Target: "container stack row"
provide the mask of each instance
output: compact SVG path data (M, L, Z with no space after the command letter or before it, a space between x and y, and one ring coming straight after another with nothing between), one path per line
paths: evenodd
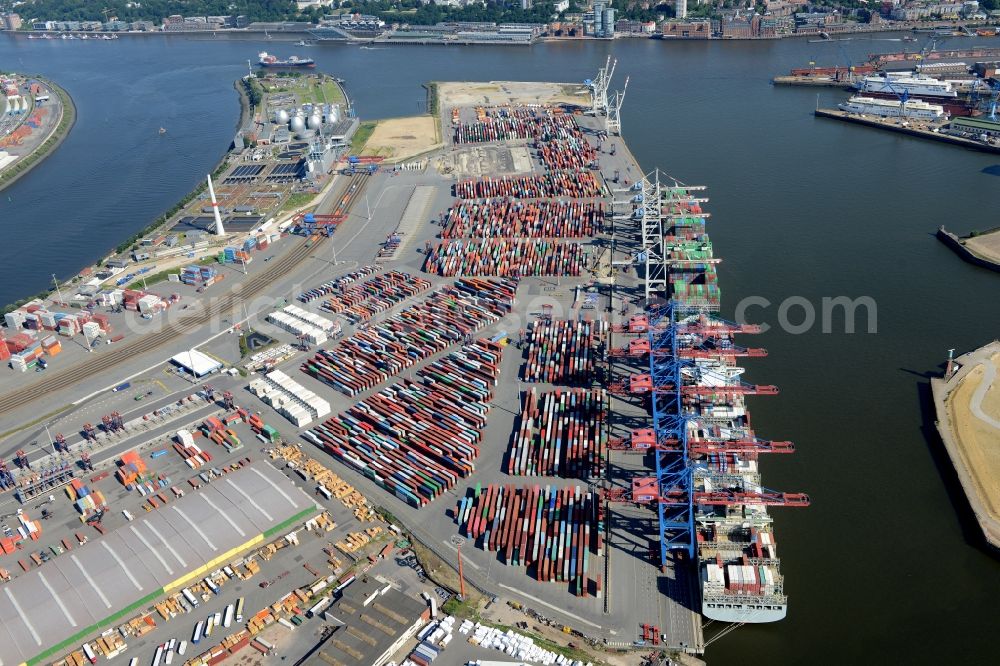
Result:
M606 450L607 395L603 389L574 389L537 393L534 387L524 393L519 427L512 444L508 459L507 472L512 475L533 475L588 479L602 476Z
M202 450L200 446L195 442L194 434L185 428L177 432L175 436L176 441L173 445L173 449L182 457L189 468L196 469L211 461L213 457L207 452Z
M255 379L248 385L251 392L299 427L307 424L330 413L331 409L329 403L293 380L281 370L273 370L266 375Z
M105 497L100 491L94 490L84 484L82 480L78 479L73 479L65 490L70 500L81 515L89 515L89 513L107 504Z
M538 151L541 162L551 171L581 171L599 166L599 157L595 148L577 130L569 136L548 141L537 141L535 146Z
M307 303L332 293L336 293L348 285L358 280L373 274L380 270L375 265L369 265L338 278L326 282L314 288L301 293L297 298L300 302Z
M567 172L556 172L544 174L493 177L459 181L455 186L455 196L462 199L476 199L502 197L529 198L569 197L576 198L596 198L602 195L601 187L595 175L589 171L575 173Z
M427 252L424 268L426 272L446 276L471 275L483 276L492 275L509 277L548 276L580 276L584 268L586 255L582 245L574 242L560 242L536 239L473 238L445 241L432 246Z
M565 488L490 484L484 488L478 485L456 505L455 515L460 531L484 549L499 554L504 563L523 566L539 581L568 582L573 595L587 596L591 593L590 572L590 554L602 555L602 540L599 534L597 496L578 486Z
M422 507L472 473L499 373L501 346L485 340L478 340L419 370L416 381L405 379L385 388L341 414L304 433L305 437L344 463L354 468L413 507Z
M326 332L310 323L288 314L282 311L275 311L267 314L267 320L282 329L304 340L313 345L317 345L325 343L328 338Z
M671 299L691 307L700 307L716 309L720 306L721 293L718 283L718 279L714 264L705 264L690 264L686 266L687 270L683 272L672 272L669 277Z
M578 238L594 236L598 231L605 215L604 203L569 201L525 201L502 199L471 202L457 200L444 217L441 238L485 237Z
M421 302L405 309L377 325L356 332L330 350L322 350L301 366L302 371L351 396L372 388L406 368L454 344L465 341L481 328L500 319L511 311L518 281L510 279L491 280L467 278L459 280L453 285L440 288Z
M180 282L190 286L203 287L209 286L224 278L215 267L209 266L190 265L182 268L180 275Z
M533 138L547 140L552 137L559 136L568 131L577 129L575 118L570 114L553 113L548 109L520 106L516 107L485 108L481 107L476 109L477 121L469 123L457 123L454 138L456 144L499 142Z
M541 320L528 325L526 340L528 345L526 362L523 373L523 381L588 386L594 381L596 363L603 355L607 337L607 321Z
M354 324L368 320L375 315L387 311L405 299L415 296L431 288L432 283L425 279L402 272L391 271L383 275L376 276L359 285L353 285L343 289L339 295L334 295L322 304L322 309L332 313L342 314Z

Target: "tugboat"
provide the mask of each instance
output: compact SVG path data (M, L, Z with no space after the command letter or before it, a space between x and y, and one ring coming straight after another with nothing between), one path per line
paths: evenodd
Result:
M287 68L293 68L304 67L311 68L315 67L315 61L310 58L300 58L294 55L284 60L279 60L277 57L266 52L259 52L259 65L262 67Z

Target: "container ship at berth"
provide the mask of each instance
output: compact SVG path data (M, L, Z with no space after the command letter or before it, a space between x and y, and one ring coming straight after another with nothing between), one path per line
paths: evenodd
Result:
M617 442L612 445L631 450L652 449L655 456L656 478L634 478L630 494L633 502L657 502L662 563L697 560L702 615L708 619L737 623L766 623L784 619L788 608L769 506L808 507L808 495L777 492L763 487L757 463L763 453L793 453L793 443L758 439L752 428L746 404L747 395L775 395L776 387L743 383L744 369L736 363L740 357L765 357L767 351L736 346L734 336L760 332L760 327L720 319L720 293L712 244L705 230L708 214L702 211L701 187L663 186L658 173L634 186L632 219L638 221L644 245L639 273L645 276L646 298L669 302L667 306L636 316L615 331L638 336L617 354L648 359L648 373L630 374L614 391L650 397L653 428L631 431L631 442Z
M266 52L260 52L258 62L261 67L284 68L315 68L315 61L310 58L303 58L293 55L286 59L282 60L273 55Z

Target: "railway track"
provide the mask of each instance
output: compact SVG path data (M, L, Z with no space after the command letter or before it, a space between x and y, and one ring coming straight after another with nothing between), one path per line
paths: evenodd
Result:
M176 339L180 331L189 330L207 323L224 312L230 312L242 302L258 294L276 279L283 277L306 258L323 238L318 236L302 242L283 257L259 274L241 283L242 288L237 295L231 292L202 311L172 322L170 328L143 336L130 343L119 345L110 351L79 363L23 389L12 391L0 396L0 415L29 404L49 393L66 388L86 378L105 371L129 359L155 350ZM362 194L368 182L368 175L359 173L353 176L337 200L335 210L346 214Z

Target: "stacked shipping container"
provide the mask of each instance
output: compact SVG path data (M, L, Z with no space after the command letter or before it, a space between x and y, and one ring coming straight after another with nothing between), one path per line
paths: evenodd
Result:
M499 319L510 311L513 306L517 282L511 279L489 280L467 278L437 290L422 302L405 309L378 325L358 331L331 350L322 350L312 359L301 366L303 372L328 384L349 396L370 389L406 368L452 345L467 339L480 328Z
M559 197L586 198L594 198L602 196L602 189L596 177L592 172L556 172L544 174L492 177L459 181L455 186L455 196L461 199L477 199L501 197L530 198L528 199Z
M307 438L346 464L358 470L404 501L416 507L423 506L454 486L456 482L472 473L499 371L501 346L485 340L479 340L419 370L416 381L405 379L387 387L338 416L304 433Z
M602 355L606 344L608 326L606 321L540 320L529 325L526 338L528 346L526 362L523 373L524 381L588 386L593 382L596 362Z
M590 595L590 554L603 555L603 544L599 534L598 497L578 486L563 488L531 486L525 487L490 485L483 488L478 484L455 508L455 518L460 530L484 549L502 554L503 562L524 566L540 581L568 582L574 595Z
M512 443L508 458L507 473L514 475L532 475L574 477L587 479L602 476L607 440L606 424L607 412L607 395L603 389L588 390L584 389L558 390L539 394L532 387L524 396L519 426Z
M582 245L575 243L567 243L536 239L512 239L472 238L446 241L429 248L424 267L424 271L444 276L456 276L460 275L520 277L535 276L581 276L586 256Z
M502 199L477 202L456 201L443 217L444 229L441 234L441 238L484 237L580 238L595 235L605 215L603 202L557 201L526 201Z
M323 303L322 309L332 313L342 314L355 324L369 319L375 315L386 311L406 299L417 295L430 289L432 285L428 280L398 271L392 271L368 280L362 284L346 287Z

